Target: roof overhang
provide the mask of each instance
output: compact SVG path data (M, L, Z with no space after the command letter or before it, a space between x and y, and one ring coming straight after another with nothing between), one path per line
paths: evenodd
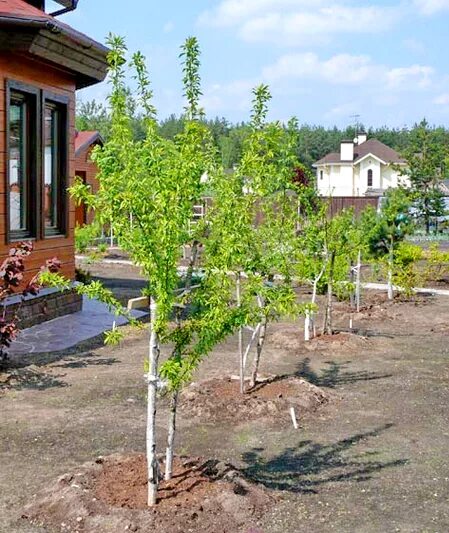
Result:
M27 55L53 64L73 74L75 78L77 90L104 81L107 71L107 58L108 48L59 21L48 17L29 18L20 16L4 15L0 14L0 51L9 51Z

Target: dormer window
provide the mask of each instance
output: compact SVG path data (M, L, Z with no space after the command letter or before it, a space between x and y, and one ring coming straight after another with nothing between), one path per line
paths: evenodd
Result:
M373 170L371 169L369 169L367 173L367 185L368 187L372 187L373 185Z

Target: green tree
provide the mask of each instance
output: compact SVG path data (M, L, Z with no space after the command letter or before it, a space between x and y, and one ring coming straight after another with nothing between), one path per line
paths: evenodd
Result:
M372 257L380 261L386 266L388 290L388 297L391 301L394 297L394 266L395 252L398 245L403 241L405 237L413 231L413 222L410 215L411 203L408 191L400 187L395 189L388 189L383 202L379 214L372 208L367 208L363 214L361 222L363 230L366 236L369 251Z
M79 131L98 131L101 135L103 139L107 140L110 134L111 120L108 110L102 103L99 103L95 100L85 102L81 101L77 101L76 116L76 129Z
M125 83L127 63L125 57L127 50L123 38L111 36L109 59L112 90L109 100L111 111L111 134L104 146L95 151L94 158L99 168L99 192L94 196L80 182L72 189L75 196L88 202L97 211L97 216L111 223L120 246L127 251L135 264L139 265L147 279L146 293L151 297L151 320L147 379L148 385L147 455L148 463L148 505L156 504L159 475L159 464L156 453L156 415L158 390L165 385L171 391L177 392L183 381L188 379L200 357L182 358L182 349L187 351L185 339L178 334L172 356L160 367L161 345L173 341L173 332L170 327L171 319L182 302L176 290L178 286L178 269L182 247L191 241L190 222L194 206L201 198L203 187L200 177L214 165L214 159L210 134L200 118L199 98L201 94L199 71L199 48L196 38L187 39L182 49L184 92L186 101L184 129L170 141L160 136L144 57L139 53L134 54L131 63L134 70L138 88L136 100L141 109L146 132L143 139L135 138L133 126L133 100ZM195 356L210 347L211 338L208 343L203 340L200 348L195 348ZM167 455L171 461L173 444L171 439ZM169 425L172 431L170 438L174 437L174 420L170 420Z
M240 389L243 394L245 387L246 362L253 344L256 348L250 380L250 388L256 384L268 326L270 322L288 314L297 315L298 309L292 283L293 267L299 199L301 194L300 186L294 182L294 171L300 165L296 156L297 132L296 121L291 121L286 129L279 123L267 123L268 102L271 98L268 87L262 85L253 90L253 110L247 137L243 143L241 160L232 173L223 172L217 175L213 184L214 203L209 216L210 237L205 250L205 270L219 272L224 279L231 277L235 280L235 293L229 284L228 301L236 308L240 323L239 328ZM251 337L245 348L243 342L244 327L251 330Z
M449 156L449 143L442 138L439 131L429 126L428 122L424 119L414 127L410 134L408 147L403 153L407 164L406 168L401 169L401 174L410 178L412 194L418 217L424 222L426 233L430 233L431 219L445 214L445 206L441 186L442 182L448 175L447 165Z

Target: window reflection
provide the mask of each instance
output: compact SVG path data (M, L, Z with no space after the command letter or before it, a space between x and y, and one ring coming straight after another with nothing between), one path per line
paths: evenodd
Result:
M27 132L26 115L26 102L15 99L11 100L9 110L10 115L9 118L9 225L11 231L27 231L27 219L26 214L27 210L26 201L27 170L26 165L26 137Z

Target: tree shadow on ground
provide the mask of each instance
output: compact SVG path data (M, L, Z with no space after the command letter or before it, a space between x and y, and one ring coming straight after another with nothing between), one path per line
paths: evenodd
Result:
M379 435L384 431L390 428L394 424L388 424L370 431L360 433L332 444L325 445L308 440L301 441L296 447L289 447L276 457L266 460L263 456L264 448L255 448L242 456L247 465L242 471L248 478L270 489L286 491L294 493L317 493L319 488L330 483L355 482L367 481L375 474L385 469L403 466L409 462L405 460L374 460L381 452L373 452L371 446L368 451L352 450L356 445L363 445L365 440Z
M69 368L73 369L80 368L86 368L90 366L111 366L116 363L120 363L119 359L111 357L105 358L101 358L96 357L91 354L87 354L84 359L76 358L72 358L65 362L58 364L51 365L54 367L59 368Z
M21 368L5 375L4 381L0 385L0 393L9 390L15 390L15 391L28 389L35 390L45 390L58 387L68 387L67 383L61 379L62 375L55 375L29 368Z
M360 381L369 381L389 378L393 374L386 374L364 371L348 371L346 370L351 361L335 362L337 361L327 361L324 363L328 366L318 372L314 371L310 366L311 359L307 357L299 363L298 367L295 373L296 377L302 377L314 385L323 387L334 388L340 385L354 383Z

